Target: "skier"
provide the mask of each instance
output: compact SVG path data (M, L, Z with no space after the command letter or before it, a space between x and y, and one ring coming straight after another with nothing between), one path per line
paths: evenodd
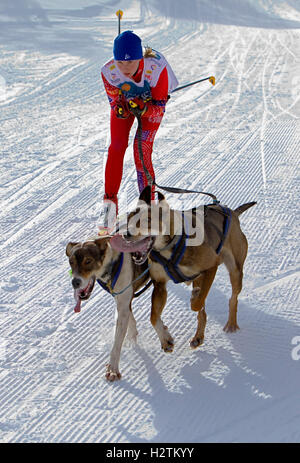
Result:
M142 127L142 151L145 165L154 180L155 176L152 164L152 151L154 139L163 117L169 93L177 86L178 82L169 64L162 54L147 46L143 54L141 38L131 31L124 31L115 38L113 49L113 58L102 67L101 74L111 108L110 125L111 138L105 170L105 193L103 199L103 226L99 227L104 231L113 227L118 211L118 193L122 177L124 156L128 145L129 135L135 116L141 117ZM140 193L148 182L139 155L137 133L134 140L134 157L137 174L138 186Z

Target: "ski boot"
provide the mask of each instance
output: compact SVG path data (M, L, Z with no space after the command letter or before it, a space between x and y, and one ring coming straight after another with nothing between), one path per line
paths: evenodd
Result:
M109 236L115 228L118 211L118 201L117 196L113 196L109 197L105 193L103 200L103 205L102 209L100 213L100 219L102 223L99 227L98 236Z

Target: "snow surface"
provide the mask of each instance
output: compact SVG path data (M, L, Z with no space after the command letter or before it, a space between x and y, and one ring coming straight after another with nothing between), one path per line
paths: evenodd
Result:
M300 71L300 0L126 0L0 0L1 237L0 368L0 441L8 442L298 442L300 435L299 207ZM208 318L205 344L195 351L190 351L189 342L196 329L196 314L189 309L190 287L169 284L169 296L163 319L176 341L174 354L164 354L149 320L151 290L133 303L139 334L138 345L124 345L121 358L122 381L108 384L103 376L112 343L115 318L114 300L98 286L80 314L76 314L64 248L69 240L82 240L95 234L103 189L103 172L109 132L109 107L100 78L100 66L111 56L112 42L117 32L116 11L119 7L125 11L121 29L132 29L142 36L144 42L163 52L173 67L181 84L213 74L217 77L215 88L206 82L174 94L156 138L153 158L158 184L213 191L224 204L234 207L254 199L259 203L241 217L241 222L249 242L249 252L245 267L244 287L239 299L239 332L227 335L221 330L226 322L230 289L227 272L220 268L207 301ZM131 146L126 155L120 199L122 213L137 199L137 185ZM181 208L206 201L196 196L176 197L167 194L171 206Z

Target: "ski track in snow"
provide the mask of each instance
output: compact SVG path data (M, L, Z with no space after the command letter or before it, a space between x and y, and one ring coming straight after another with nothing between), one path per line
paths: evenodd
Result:
M157 1L129 2L96 2L103 8L97 17L89 18L59 10L45 10L53 29L40 25L41 41L28 31L28 42L20 43L16 29L15 41L1 45L0 72L6 83L4 100L0 99L1 169L1 223L0 384L0 442L298 442L300 437L299 398L299 362L292 358L292 339L300 334L299 299L299 178L297 174L300 139L300 59L300 13L287 4L286 16L293 24L275 18L282 2L261 1L256 4L269 14L268 25L258 16L257 27L242 26L233 14L232 24L178 18L180 2L173 2L174 15L164 16ZM162 317L176 341L174 354L161 353L157 337L149 322L150 291L135 300L133 308L139 331L138 345L125 344L121 356L122 381L112 384L105 382L104 373L112 343L115 318L114 300L97 286L79 315L73 313L73 298L64 246L71 240L83 240L95 235L103 190L103 174L109 125L109 108L100 79L100 66L109 58L116 25L114 13L119 7L126 11L122 28L132 28L148 43L166 55L182 84L201 76L216 75L216 87L203 83L172 95L156 139L153 157L158 184L214 192L222 203L234 208L243 203L255 200L259 204L242 215L241 224L250 244L244 274L244 287L239 299L239 332L231 335L222 331L227 318L230 285L227 272L220 268L207 301L208 317L205 344L195 351L190 351L189 342L196 328L196 315L189 310L190 287L169 284L168 302ZM126 152L120 196L120 211L137 200L137 185L131 147ZM166 196L173 207L187 208L206 200L195 196L177 197Z

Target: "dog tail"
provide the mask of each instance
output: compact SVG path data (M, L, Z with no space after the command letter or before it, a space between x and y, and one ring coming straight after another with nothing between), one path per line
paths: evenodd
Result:
M240 206L236 209L233 211L239 216L248 209L253 206L257 204L256 202L248 202L250 203L246 203Z

